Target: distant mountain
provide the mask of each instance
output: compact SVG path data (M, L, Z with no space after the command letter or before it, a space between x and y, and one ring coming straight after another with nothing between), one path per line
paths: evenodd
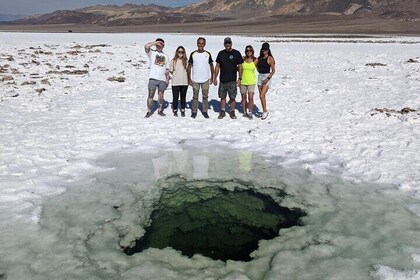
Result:
M0 21L14 21L25 17L27 15L23 15L7 14L0 14Z
M56 11L48 14L26 17L12 22L16 24L94 24L106 26L124 26L178 23L229 20L238 19L278 17L317 16L321 15L346 16L354 16L362 18L386 18L402 20L420 20L420 0L205 0L198 3L179 8L172 8L155 5L142 5L126 4L122 6L110 5L100 5L74 10Z

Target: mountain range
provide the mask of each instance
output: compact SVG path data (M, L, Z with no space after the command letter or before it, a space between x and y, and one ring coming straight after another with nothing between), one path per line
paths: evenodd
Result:
M13 26L23 26L29 30L62 30L62 25L77 26L80 32L91 30L110 32L132 31L137 32L141 31L190 32L204 31L212 33L223 33L227 31L255 33L282 32L315 32L374 33L400 33L420 34L420 0L229 0L205 0L200 2L181 7L173 8L156 5L142 5L126 4L121 6L113 5L99 5L73 10L61 10L46 14L26 17L0 25L0 29L14 30Z

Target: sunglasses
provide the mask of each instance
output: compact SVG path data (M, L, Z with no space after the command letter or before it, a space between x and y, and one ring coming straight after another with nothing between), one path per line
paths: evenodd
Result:
M225 42L224 45L231 45L233 43L229 42Z
M253 50L251 49L247 49L246 52L253 52Z
M179 51L176 53L183 54L184 54L184 51Z

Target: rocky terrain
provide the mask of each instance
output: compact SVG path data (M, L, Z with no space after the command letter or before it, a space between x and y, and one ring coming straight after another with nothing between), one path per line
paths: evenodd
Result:
M0 29L17 29L9 26L27 26L22 29L37 29L36 25L48 25L47 29L51 29L52 25L88 25L90 30L101 31L142 31L139 27L150 26L153 32L156 28L170 32L183 30L188 32L200 30L204 30L209 26L209 31L217 33L229 30L239 32L243 29L252 32L260 32L254 25L273 25L291 32L296 32L292 27L297 24L297 32L310 32L312 27L328 32L383 33L403 33L418 34L420 29L420 0L277 0L206 0L178 8L172 8L155 5L142 5L126 4L122 6L110 5L100 5L74 10L62 10L47 14L27 17L0 25ZM117 27L125 27L122 29L114 30ZM79 30L86 28L82 26ZM270 32L274 31L271 27Z

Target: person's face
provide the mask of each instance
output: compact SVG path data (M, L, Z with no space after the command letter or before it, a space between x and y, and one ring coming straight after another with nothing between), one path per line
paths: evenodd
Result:
M262 52L264 56L268 55L269 50L267 49L263 49Z
M158 51L162 51L165 45L162 41L156 41L156 48Z
M248 47L247 49L246 47L246 56L249 57L253 56L254 52L253 49Z
M181 48L180 47L177 51L177 55L179 58L183 58L185 54L185 50Z
M232 42L225 42L224 45L226 50L229 51L232 49Z
M205 46L206 45L204 40L198 40L197 43L197 47L199 51L203 51Z

